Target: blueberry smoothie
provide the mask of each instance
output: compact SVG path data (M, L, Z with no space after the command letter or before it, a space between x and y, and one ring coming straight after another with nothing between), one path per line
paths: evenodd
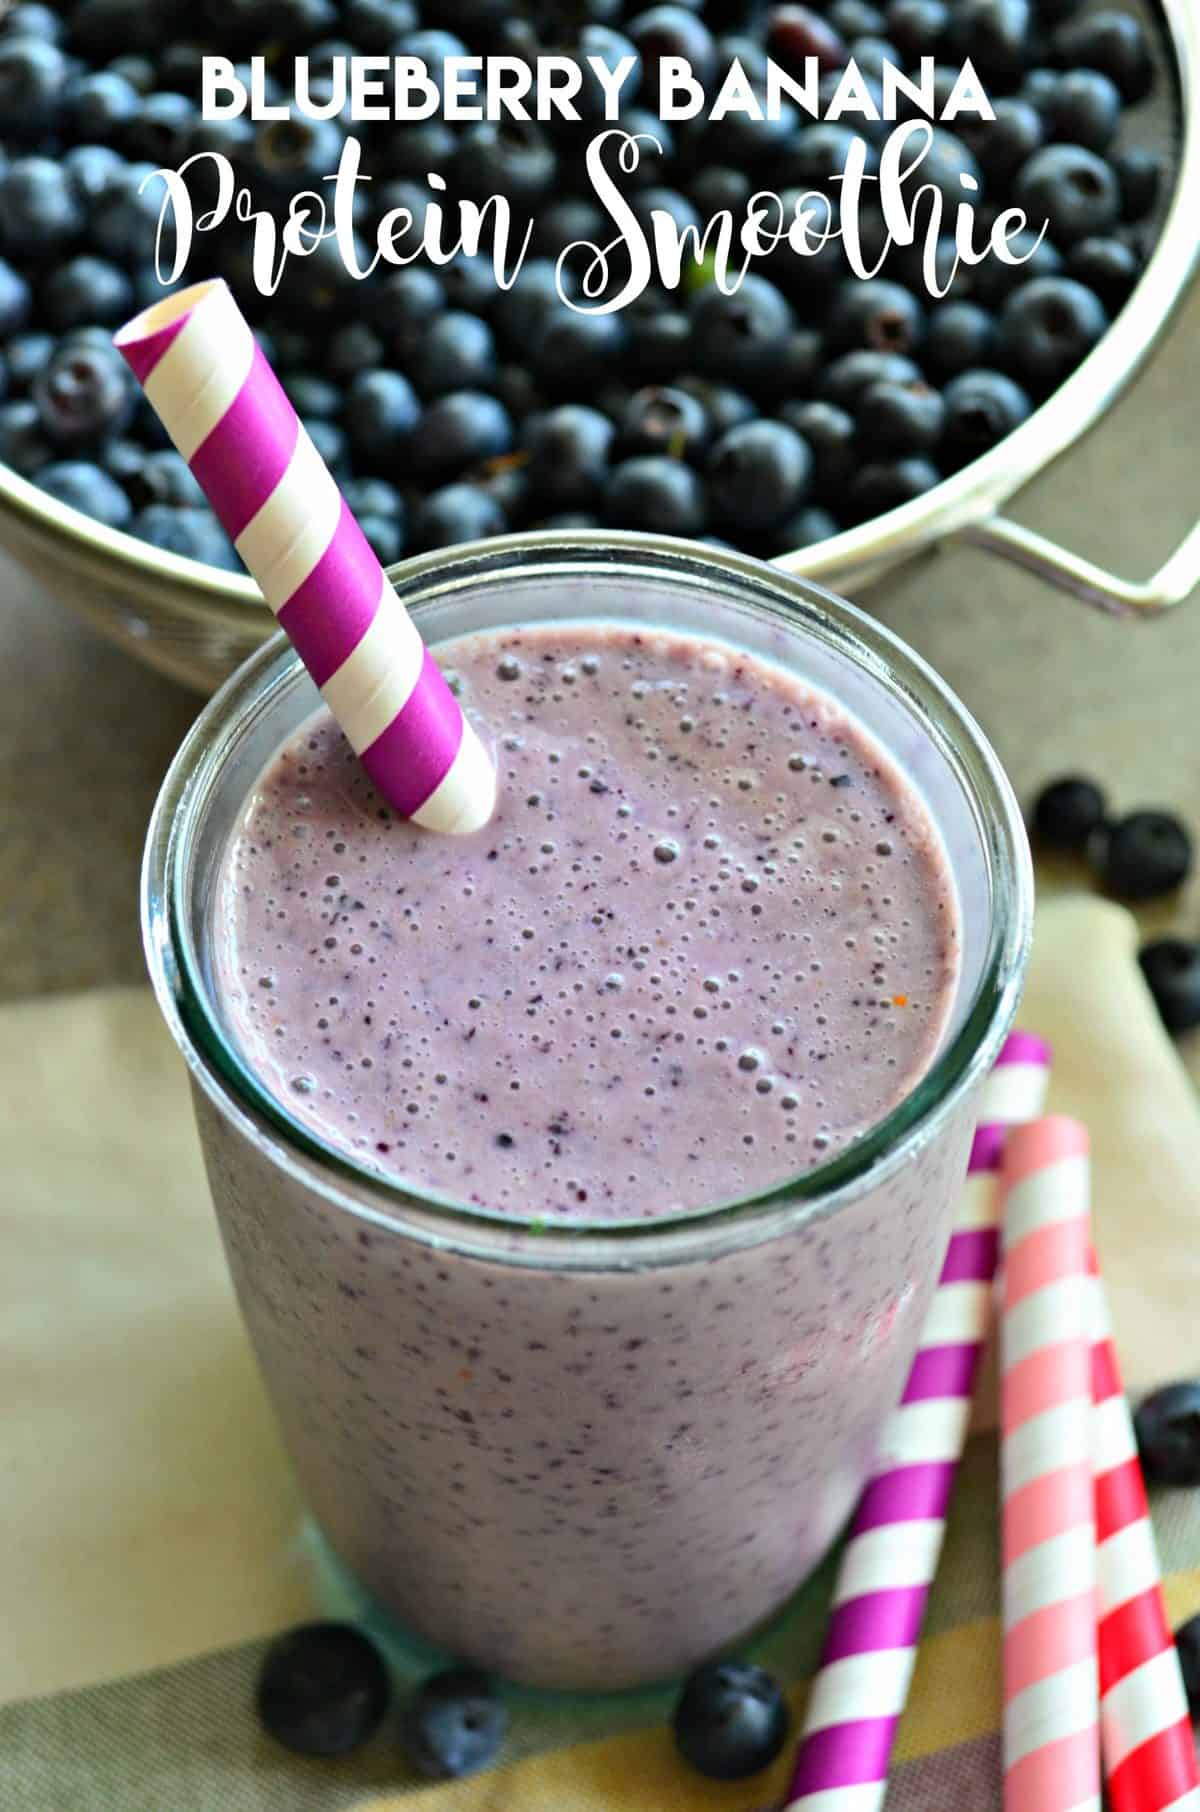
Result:
M913 1088L942 1039L959 968L960 913L943 849L923 802L889 757L837 704L782 668L706 638L595 621L465 636L439 651L498 758L501 802L488 829L467 839L434 839L388 814L327 714L306 719L260 774L225 845L212 903L214 983L245 1059L290 1116L321 1143L420 1196L432 1191L508 1221L506 1263L411 1240L334 1208L241 1139L198 1090L200 1124L235 1280L308 1502L339 1554L402 1623L458 1654L527 1682L571 1688L625 1685L678 1671L764 1620L814 1565L853 1506L885 1413L897 1399L944 1244L967 1128L926 1144L898 1174L839 1211L750 1244L734 1229L719 1247L662 1264L641 1250L583 1268L540 1263L545 1233L587 1222L645 1229L779 1185L847 1148Z

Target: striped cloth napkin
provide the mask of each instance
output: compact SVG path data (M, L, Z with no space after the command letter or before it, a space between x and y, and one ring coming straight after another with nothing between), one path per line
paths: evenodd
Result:
M470 1781L432 1788L409 1779L387 1726L357 1759L322 1765L287 1756L258 1733L250 1706L256 1665L270 1633L330 1605L323 1573L236 1318L193 1137L185 1081L147 993L139 990L38 1001L0 1009L0 1692L0 1806L7 1812L573 1812L760 1812L782 1793L790 1759L751 1784L705 1783L678 1763L665 1727L670 1697L657 1692L581 1701L514 1693L512 1734L500 1766ZM1056 1047L1051 1107L1086 1120L1093 1134L1097 1241L1130 1392L1200 1369L1195 1306L1200 1300L1200 1120L1191 1079L1161 1031L1135 965L1136 926L1125 912L1091 899L1065 899L1042 909L1022 1022ZM887 1803L887 1812L999 1812L1001 1699L996 1456L985 1390L955 1495ZM1200 1611L1200 1491L1160 1494L1154 1520L1173 1620ZM789 1682L797 1710L818 1652L833 1574L827 1565L754 1653Z

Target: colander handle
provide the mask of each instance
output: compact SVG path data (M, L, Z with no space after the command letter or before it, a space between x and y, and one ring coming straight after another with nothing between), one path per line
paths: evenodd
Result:
M1152 618L1185 601L1200 584L1200 523L1196 524L1159 570L1143 583L1126 580L1076 555L1055 542L1003 516L994 516L965 526L954 537L1027 568L1048 583L1097 608L1116 615Z

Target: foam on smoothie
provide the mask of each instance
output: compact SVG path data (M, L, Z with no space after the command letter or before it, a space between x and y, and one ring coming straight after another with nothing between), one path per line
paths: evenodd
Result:
M471 635L438 650L468 713L495 748L501 786L492 824L469 838L443 838L412 828L384 807L330 716L318 713L280 751L261 778L223 861L216 943L219 989L245 1056L280 1102L319 1137L377 1171L520 1217L634 1218L712 1204L773 1185L836 1154L894 1107L931 1063L948 1018L960 958L957 905L941 843L920 797L877 745L833 702L781 669L711 641L596 622Z

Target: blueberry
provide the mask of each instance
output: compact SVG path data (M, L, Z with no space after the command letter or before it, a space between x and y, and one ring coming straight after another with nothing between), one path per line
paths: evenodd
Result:
M710 452L706 467L709 494L715 514L727 523L754 532L768 529L796 510L805 499L812 478L813 458L805 440L783 422L761 419L733 429L719 439Z
M1136 103L1149 95L1154 83L1154 70L1148 43L1141 24L1128 13L1105 9L1064 25L1055 33L1053 45L1056 58L1064 65L1081 66L1098 71L1113 81L1127 104Z
M639 390L630 400L620 423L620 447L624 456L665 453L675 458L693 458L704 448L710 437L709 420L701 399L686 391L670 387L653 387Z
M55 351L56 343L54 336L41 331L22 333L9 340L4 350L5 363L11 390L27 392L38 372L43 369Z
M184 157L188 135L195 121L196 110L193 102L183 95L170 92L159 92L140 97L134 114L121 125L118 135L120 147L128 157L149 162L157 167L175 167Z
M204 507L206 501L202 490L186 462L173 447L144 453L136 477L127 480L133 500L140 506L158 503L197 508Z
M1061 73L1057 70L1039 67L1026 69L1017 92L1017 98L1027 102L1047 121L1052 115Z
M402 523L405 515L404 499L396 487L379 477L349 479L342 487L344 498L352 513L359 518L367 516L397 520Z
M86 144L74 147L63 156L61 165L77 195L83 203L90 205L108 193L125 168L124 160L107 145Z
M781 1691L773 1677L757 1666L739 1661L717 1661L702 1666L689 1676L673 1713L672 1728L677 1747L686 1761L701 1774L713 1779L730 1780L743 1779L764 1769L782 1750L788 1731L788 1710Z
M396 40L416 28L416 10L411 0L343 0L341 8L341 24L348 37L365 52L385 52L391 49Z
M1065 71L1057 85L1052 116L1053 136L1060 141L1078 144L1098 153L1104 152L1112 140L1120 120L1122 97L1114 82L1098 70L1082 68Z
M155 262L159 239L160 217L163 221L163 253L169 257L172 252L171 216L165 184L149 163L126 164L99 199L90 220L90 235L96 249L123 266Z
M1013 189L1013 199L1026 213L1035 229L1048 220L1050 233L1057 243L1068 245L1078 239L1105 232L1115 225L1120 215L1120 194L1115 174L1109 164L1081 146L1060 144L1047 146L1033 155L1018 172Z
M599 382L621 361L626 335L626 326L620 314L584 314L563 307L543 319L539 337L529 351L531 367L537 380L550 392L585 389Z
M886 39L871 34L852 39L848 47L848 56L853 59L862 76L881 83L884 67L889 64L894 68L902 68L903 60L897 48Z
M1032 406L1028 395L1008 375L984 368L963 372L946 385L943 395L945 412L944 442L947 458L956 464L962 464L988 451L1023 422L1031 412Z
M745 173L739 169L713 164L700 169L689 179L688 192L698 211L705 220L722 211L728 211L736 218L742 214L754 187Z
M31 477L54 457L44 434L40 413L33 402L26 398L0 403L0 462L11 467L22 476Z
M441 284L433 272L418 266L410 266L373 279L363 290L363 312L368 323L379 331L390 345L398 336L403 340L430 321L444 307L445 295Z
M846 41L866 36L882 36L886 29L885 14L866 0L833 0L824 10L830 26Z
M1012 175L1045 142L1046 128L1042 114L1031 102L1018 96L998 97L993 103L994 119L990 121L972 121L966 117L955 122L958 133L974 155L988 184L1006 183Z
M744 422L754 419L756 412L754 404L748 396L733 387L690 376L683 376L675 387L696 399L704 409L713 435L719 435Z
M135 116L141 103L139 91L123 76L110 69L86 74L68 83L64 92L63 103L69 127L75 137L85 140L98 140L110 137Z
M1192 1487L1200 1483L1200 1381L1187 1380L1167 1385L1155 1391L1142 1400L1133 1416L1139 1456L1147 1483Z
M158 87L162 90L180 94L193 100L200 100L202 89L202 64L206 52L204 46L189 42L172 42L165 46L157 62Z
M540 209L535 218L531 245L538 258L547 258L554 262L567 246L577 243L603 244L609 236L610 224L606 216L591 199L567 196Z
M459 254L439 270L439 276L449 307L485 315L489 312L498 294L498 288L491 259L481 253L473 255Z
M872 462L860 468L848 486L848 502L850 513L859 520L865 520L907 503L931 490L940 480L940 471L929 460L921 457L907 457L888 462Z
M94 441L110 433L120 433L131 419L136 395L120 355L111 347L70 340L64 342L33 381L33 396L45 434L51 441L64 446L77 446Z
M76 190L65 180L57 163L50 158L32 155L14 159L0 177L0 237L6 249L28 258L51 258L80 235L86 221Z
M936 55L946 37L950 23L950 12L942 0L892 0L885 16L887 36L897 47L906 61L913 61L925 55Z
M683 462L669 457L644 456L623 461L611 473L605 491L605 517L615 527L651 530L662 534L686 537L701 533L705 525L705 504L703 488L695 472Z
M827 332L830 346L841 351L862 348L879 352L905 354L917 347L923 336L925 324L924 309L911 292L886 279L877 278L864 281L848 278L835 290L827 323Z
M229 119L205 119L199 115L194 115L186 131L182 149L185 157L207 152L227 157L236 164L248 158L255 136L255 124L245 116ZM189 188L194 198L193 206L196 212L200 212L199 191L203 167L188 171Z
M503 1742L507 1726L507 1713L491 1682L478 1671L462 1668L440 1673L425 1681L401 1713L401 1743L411 1762L422 1775L434 1779L459 1779L489 1765Z
M1067 274L1096 294L1110 315L1116 314L1128 299L1141 273L1142 261L1128 244L1114 237L1097 237L1083 240L1073 247L1067 261Z
M414 378L422 396L431 397L461 388L483 389L490 381L495 372L495 353L492 333L486 322L469 313L451 310L442 314L429 323L418 342L412 363Z
M406 126L393 134L387 145L384 164L389 175L396 177L424 178L431 171L441 173L448 170L456 153L458 138L455 129L437 117Z
M621 185L631 192L636 188L654 183L675 153L675 138L670 126L644 108L626 106L620 111L618 123L629 135L646 141L639 145L639 161L636 169L628 173L620 172Z
M857 463L854 419L848 412L831 403L819 399L787 402L779 411L781 419L806 441L812 456L814 489L823 496L836 495L848 480Z
M338 424L326 418L317 417L309 419L302 418L303 425L325 465L337 475L347 460L349 445L348 436Z
M54 43L60 42L63 32L63 22L50 6L35 3L31 0L25 0L25 3L14 5L3 18L3 28L6 39L21 37L41 38Z
M694 357L700 370L716 379L751 391L771 385L773 364L793 327L792 309L777 289L763 278L749 274L735 294L727 296L714 287L701 292L692 308L692 332Z
M397 517L362 513L356 517L360 529L380 564L387 567L399 560L404 550L405 537L403 522Z
M490 389L514 421L522 421L544 407L546 400L526 368L513 362L498 365Z
M129 52L111 60L107 65L107 72L121 77L131 85L138 94L145 94L153 91L156 81L156 71L153 61L148 57Z
M563 511L536 520L531 526L537 529L558 530L593 530L600 527L599 518L587 512L577 511Z
M1047 846L1067 850L1084 851L1089 840L1106 822L1107 804L1103 791L1091 780L1078 776L1068 776L1048 784L1035 799L1032 814L1032 829L1039 840Z
M90 322L117 325L134 311L134 288L125 272L111 262L82 254L59 266L47 279L41 290L41 312L48 325L61 332Z
M507 523L501 506L485 487L465 482L457 482L430 493L417 504L413 515L412 535L415 548L426 550L491 537L505 532Z
M304 1625L277 1638L265 1653L256 1688L257 1714L268 1733L291 1750L304 1755L326 1757L344 1755L360 1747L379 1726L389 1703L390 1687L385 1663L373 1643L360 1631L346 1624L327 1622Z
M1192 940L1164 938L1144 946L1139 954L1140 966L1166 1029L1173 1034L1180 1034L1200 1026L1200 944Z
M949 300L933 308L930 312L926 336L922 349L922 364L935 380L942 382L970 368L986 364L995 339L995 322L990 312L976 302Z
M1000 315L997 343L1002 360L1019 379L1048 390L1062 381L1101 337L1108 325L1108 316L1096 295L1069 278L1047 277L1022 285L1009 296Z
M330 338L325 359L326 368L335 379L350 381L360 373L378 367L383 361L384 349L382 338L365 322L352 321L337 329Z
M123 489L109 474L90 462L80 460L59 462L44 467L37 473L37 481L40 488L61 502L92 517L106 526L116 529L127 528L132 516L132 507Z
M1136 901L1157 897L1180 886L1190 872L1192 861L1192 841L1188 830L1175 815L1162 811L1142 810L1117 820L1110 828L1098 853L1101 876L1105 887L1119 898Z
M56 123L60 99L68 76L68 64L62 52L53 44L42 38L30 36L0 41L0 113L6 137L25 139L39 137Z
M627 311L627 334L626 363L631 374L638 378L663 381L672 379L685 369L689 361L691 348L691 325L687 315L678 310L664 309L646 316L631 306Z
M1161 184L1163 167L1161 158L1156 154L1143 148L1131 146L1116 152L1112 159L1120 194L1122 219L1127 222L1137 222L1146 218L1154 209Z
M438 29L422 29L408 33L392 45L395 54L416 57L425 63L430 79L440 88L444 80L444 68L447 58L463 56L469 54L463 41L450 32Z
M588 24L576 33L568 51L578 63L583 74L583 84L573 103L585 121L598 123L604 118L605 100L603 88L593 72L595 66L587 59L597 57L606 69L615 70L625 58L633 58L633 66L621 91L624 102L631 104L639 90L641 79L641 59L636 47L627 35L606 25Z
M571 509L596 503L603 491L614 434L613 423L596 409L577 404L564 404L529 420L521 439L529 457L529 478L534 491L541 501L553 509Z
M428 406L421 418L419 437L419 451L422 468L433 478L447 477L481 461L507 453L512 445L512 424L507 412L496 398L482 392L461 390L437 399Z
M254 138L252 156L255 169L273 185L289 194L336 172L345 136L337 121L311 119L297 112L286 119L265 121L260 124Z
M72 50L94 62L101 63L107 60L115 47L121 44L137 44L145 40L148 10L145 0L80 0L72 10L70 20L70 42Z
M921 374L915 363L902 354L863 348L843 355L828 366L820 381L819 391L822 398L852 412L861 394L875 381L886 380L901 383L919 381Z
M160 282L154 264L138 266L134 272L132 281L133 295L133 311L137 312L149 307L187 286L187 277L183 276L165 284Z
M794 185L801 189L826 190L833 178L842 176L851 151L860 136L853 125L837 121L824 121L805 126L796 133L779 160L777 175L780 186ZM868 176L878 168L878 152L874 146L868 146L865 167ZM810 261L806 259L802 261L806 268Z
M510 344L518 356L528 356L531 341L541 332L544 321L551 314L564 308L559 291L554 260L547 258L528 259L522 267L510 288L497 293L492 311L492 319L498 333ZM565 268L561 278L567 294L574 295L576 287Z
M337 384L315 373L291 371L287 374L284 387L295 410L302 418L333 419L339 415L343 402L342 392Z
M963 57L969 57L982 77L1011 77L1020 73L1027 59L1032 20L1031 0L959 0L955 8L951 37L952 46Z
M820 506L807 505L770 531L766 552L771 556L790 553L825 541L839 532L839 523L830 511Z
M137 513L130 524L130 532L165 551L239 574L244 570L231 543L210 510L152 503Z
M522 206L531 206L552 191L557 173L557 155L547 130L535 123L506 119L493 122L483 121L465 129L454 162L454 174L466 192L484 198L497 193Z
M944 127L934 127L931 140L914 179L922 184L929 183L940 191L948 207L953 208L963 201L977 203L982 189L982 171L977 159L964 140Z
M410 381L399 372L380 369L361 374L352 381L346 393L345 416L354 450L370 464L378 462L386 466L410 437L420 415L420 406Z
M1017 262L1008 263L994 256L989 257L971 272L974 299L988 309L996 310L1013 290L1037 278L1055 276L1062 271L1064 262L1061 254L1048 238L1039 239L1032 229L1021 229L1007 241L1009 252Z
M665 215L668 226L678 238L690 228L701 228L703 224L698 213L688 198L676 190L655 184L637 189L629 198L629 206L651 243L655 243L660 229L654 215Z
M110 437L103 442L97 453L97 463L125 489L132 502L144 501L144 495L139 488L143 466L147 456L146 449L132 438Z
M715 47L710 30L695 13L680 5L659 4L636 16L627 27L629 38L641 60L643 85L649 92L657 94L661 59L665 56L680 57L689 62L693 74L703 87L711 82L717 68Z
M18 332L28 320L32 309L32 296L28 282L7 262L0 258L0 342L8 340L10 336Z
M1200 1614L1183 1623L1174 1633L1174 1637L1190 1715L1193 1721L1200 1719Z
M274 0L272 19L278 33L287 41L294 41L298 49L304 43L335 27L338 19L336 0Z
M874 456L880 453L925 453L937 448L943 429L946 408L939 392L924 383L898 385L884 380L869 386L859 399L856 412L857 429L862 443Z

